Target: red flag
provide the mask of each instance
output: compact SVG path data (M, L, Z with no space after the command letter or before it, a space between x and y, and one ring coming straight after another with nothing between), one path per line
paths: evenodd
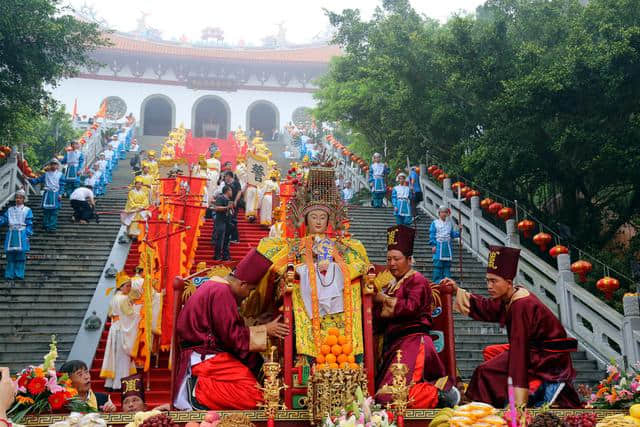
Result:
M98 118L106 118L107 106L107 100L105 99L102 103L98 112L95 117Z

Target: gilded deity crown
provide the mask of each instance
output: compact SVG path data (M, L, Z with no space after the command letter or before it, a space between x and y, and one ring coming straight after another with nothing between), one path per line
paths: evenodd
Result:
M329 224L337 231L342 229L342 225L348 220L346 208L341 199L335 184L334 169L321 167L311 167L308 176L303 184L299 185L293 198L290 199L287 204L287 217L290 224L294 230L298 230L304 223L306 215L311 211L316 210L321 210L326 212L329 216Z

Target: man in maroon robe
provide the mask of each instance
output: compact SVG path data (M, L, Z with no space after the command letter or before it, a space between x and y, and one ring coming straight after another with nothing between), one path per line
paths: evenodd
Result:
M180 313L177 323L177 335L179 344L176 383L178 390L174 403L177 408L184 410L192 409L194 396L198 404L210 409L254 409L262 400L262 393L258 390L256 378L262 365L262 358L258 352L267 350L267 336L283 338L290 332L288 326L276 319L264 325L248 327L238 311L238 306L256 287L259 281L269 270L272 262L253 248L226 278L215 277L200 286L187 301Z
M397 351L401 350L402 362L408 366L407 383L412 385L410 389L411 408L431 408L456 405L460 397L459 392L446 377L445 368L438 355L430 335L432 302L431 283L420 273L411 268L415 229L401 224L388 229L387 235L388 239L387 268L395 279L382 290L374 295L374 328L383 335L383 352L376 380L377 400L381 403L388 403L392 397L384 391L384 386L392 383L393 377L390 367L397 359Z
M445 284L451 284L457 291L454 309L476 320L499 323L507 328L509 346L490 346L485 353L486 361L478 366L472 376L465 396L472 400L489 403L496 407L504 407L508 402L508 377L513 379L516 405L548 403L554 402L562 408L580 407L580 399L571 384L576 374L573 368L570 353L578 348L576 340L567 337L565 329L549 308L542 303L537 297L521 286L514 286L513 281L516 274L520 251L514 248L490 246L486 278L490 299L470 293L460 288L450 279L445 279Z

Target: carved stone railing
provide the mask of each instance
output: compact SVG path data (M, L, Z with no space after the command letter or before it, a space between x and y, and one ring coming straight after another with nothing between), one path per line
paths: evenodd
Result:
M19 154L14 146L5 164L0 167L0 209L3 209L13 198L16 191L22 188L27 192L27 202L29 194L35 194L34 190L18 166L18 160Z
M521 255L517 280L535 293L560 319L570 335L578 339L584 348L601 363L606 364L612 359L633 364L639 360L640 338L637 331L640 317L630 315L624 316L578 285L574 279L574 274L570 269L570 254L562 254L557 257L557 266L553 266L520 244L515 219L506 220L506 232L500 229L482 217L482 211L479 204L479 197L472 197L469 206L456 198L451 190L451 179L445 179L441 186L434 183L422 172L421 183L424 199L421 207L435 219L439 205L449 206L454 223L462 229L462 240L465 247L477 256L480 261L486 264L490 245L502 245L521 248ZM425 171L425 166L421 165L420 170Z

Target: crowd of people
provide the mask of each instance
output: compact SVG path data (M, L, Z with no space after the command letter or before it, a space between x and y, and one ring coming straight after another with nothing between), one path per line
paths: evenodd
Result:
M268 345L295 333L296 367L315 363L318 369L333 369L363 360L362 296L359 289L371 265L363 244L347 235L336 235L348 219L341 216L341 206L354 198L350 183L326 168L315 167L306 156L289 170L299 184L286 206L279 206L279 172L260 136L248 140L240 129L235 136L243 148L234 169L232 162L220 163L220 149L213 145L190 172L207 179L202 203L215 223L212 238L215 249L214 261L230 261L229 244L238 241L238 210L244 208L247 221L270 227L269 237L261 240L225 277L215 277L200 285L187 299L176 321L177 357L174 407L180 409L253 409L263 401L257 378ZM382 391L393 382L392 366L400 350L406 367L412 408L452 407L465 398L502 407L507 403L507 377L513 378L516 404L542 404L555 400L568 409L581 405L572 384L576 374L569 356L578 343L567 335L559 320L536 296L514 283L520 252L516 249L491 245L486 275L489 298L467 292L451 279L452 240L459 235L444 205L429 228L429 243L433 252L434 273L431 282L414 268L415 222L416 208L422 199L418 167L397 174L390 198L397 224L386 231L386 265L373 290L371 314L374 332L382 337L375 378L376 401L387 404L391 398ZM76 219L85 220L96 199L86 179L102 180L106 186L119 159L133 148L136 153L130 162L135 176L121 217L132 240L138 237L141 226L161 197L158 187L160 171L154 150L140 151L135 144L120 143L118 134L93 165L96 173L82 179L82 155L68 154L62 160L67 166L65 173L59 172L60 161L52 159L45 174L33 181L44 185L43 209L57 210L63 193L68 192ZM164 290L147 287L142 265L131 278L123 271L116 275L116 291L108 309L111 321L101 372L107 390L122 392L122 411L145 410L144 381L138 371L140 367L141 317L150 315L153 335L160 327ZM485 348L485 361L476 368L465 393L454 378L449 378L431 337L434 284L450 287L456 292L454 310L473 319L507 326L509 344ZM0 217L0 224L10 223L4 250L28 249L28 238L33 230L33 214L24 204L24 191L16 193L16 203ZM107 394L93 393L88 368L82 361L69 361L60 369L70 377L81 398L97 410L107 412L117 410ZM374 208L382 207L388 191L386 183L389 169L377 152L370 167L369 181ZM323 350L319 337L330 329L337 330L343 347L351 349L341 362ZM294 324L284 322L280 313L280 280L295 280L291 296ZM24 263L18 251L13 252L5 274L24 276ZM55 231L56 212L48 212L43 228ZM288 227L296 227L295 239L284 235L284 216ZM150 300L141 297L149 288L152 294ZM3 369L0 388L9 372Z
M118 167L118 161L125 158L126 153L135 142L127 128L120 128L103 145L103 149L91 165L85 165L85 156L78 141L73 141L62 155L53 158L44 165L43 172L37 177L28 179L29 183L39 189L41 195L42 221L41 225L43 233L54 233L58 227L58 214L64 199L68 199L73 211L71 222L85 224L93 220L99 223L99 217L96 211L96 198L105 195L108 184L112 181L112 172ZM24 280L27 256L30 249L29 239L34 233L34 216L30 208L25 205L26 195L25 190L18 190L14 196L14 205L5 210L0 217L0 225L8 225L4 248L7 258L7 264L4 274L5 279L11 282Z

